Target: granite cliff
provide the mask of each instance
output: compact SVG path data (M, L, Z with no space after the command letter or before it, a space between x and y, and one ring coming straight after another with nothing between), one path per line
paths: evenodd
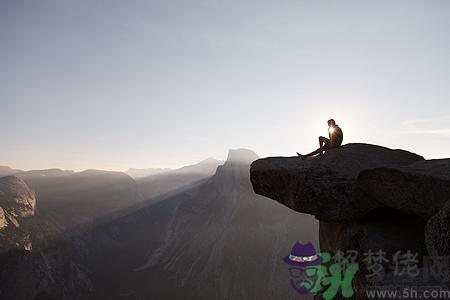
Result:
M13 250L31 250L32 246L28 224L29 219L34 216L35 212L36 200L34 192L30 189L24 181L14 176L8 176L0 178L0 253L7 252Z
M399 250L409 250L419 254L419 257L433 255L445 256L450 254L449 230L450 210L450 159L426 160L420 156L404 150L394 150L379 146L355 143L346 145L329 151L325 156L313 159L303 160L297 157L271 157L257 160L252 163L250 172L252 185L255 193L268 197L298 212L314 215L320 222L319 236L321 251L356 250L360 253L382 249L389 254Z

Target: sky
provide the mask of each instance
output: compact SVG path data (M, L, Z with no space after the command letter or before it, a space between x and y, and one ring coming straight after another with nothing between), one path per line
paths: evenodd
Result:
M0 0L0 164L22 169L59 168L81 170L90 168L114 170L154 167L179 167L210 157L225 159L229 148L249 148L261 156L293 156L296 151L306 153L317 148L317 136L327 135L327 120L332 116L344 131L344 143L362 142L409 150L430 158L450 157L450 0L303 1L299 0L255 1L238 0L220 1L189 0L131 1Z

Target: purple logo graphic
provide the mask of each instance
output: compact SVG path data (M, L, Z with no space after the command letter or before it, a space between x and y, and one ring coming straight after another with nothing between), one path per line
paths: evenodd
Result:
M317 254L312 244L308 243L304 245L298 242L296 242L292 248L290 255L284 257L283 259L285 263L291 266L289 269L291 285L299 294L309 294L315 286L318 279L319 266L322 260L321 256Z
M351 298L354 294L352 283L354 277L359 268L357 262L340 263L335 256L333 260L331 254L326 252L317 253L312 243L303 244L296 242L292 248L291 253L287 256L283 257L283 261L289 266L290 281L293 289L300 294L320 294L324 300L332 300L340 293L343 298Z

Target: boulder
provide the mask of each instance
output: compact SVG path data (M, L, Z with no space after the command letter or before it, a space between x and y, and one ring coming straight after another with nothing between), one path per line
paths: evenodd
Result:
M0 206L5 210L7 214L16 218L20 218L33 216L35 211L36 201L35 194L27 185L23 180L18 178L14 176L7 176L0 179Z
M365 170L383 167L399 168L416 162L425 161L423 157L404 150L394 150L379 146L364 144L348 144L338 148L330 150L327 154L319 158L308 160L304 160L298 157L271 157L254 161L251 166L251 180L255 193L271 198L296 211L311 214L321 221L330 222L351 222L362 217L375 208L380 207L379 203L368 197L357 186L357 180L360 173Z
M450 197L450 159L440 159L436 160L425 160L419 161L407 166L403 166L396 168L391 167L371 169L362 171L358 177L358 187L380 207L389 207L411 214L417 215L428 218L436 213L441 208Z

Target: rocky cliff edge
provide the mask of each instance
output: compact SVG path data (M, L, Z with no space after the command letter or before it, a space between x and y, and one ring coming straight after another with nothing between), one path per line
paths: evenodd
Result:
M251 180L255 193L268 197L296 211L313 215L320 221L320 240L322 250L333 251L342 248L351 248L363 251L368 249L381 248L409 247L425 255L450 255L449 231L450 201L450 159L426 160L421 156L404 150L396 150L374 145L353 143L331 150L323 157L305 160L298 157L271 157L257 160L252 163L250 172Z

